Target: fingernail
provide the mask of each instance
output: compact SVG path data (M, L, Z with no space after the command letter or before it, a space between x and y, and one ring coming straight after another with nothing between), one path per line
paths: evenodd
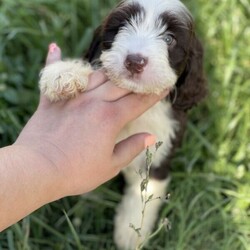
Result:
M145 148L146 148L155 144L156 142L156 136L152 135L150 135L146 137L145 140L144 144Z
M49 52L54 52L57 47L57 44L55 43L51 43L49 46Z

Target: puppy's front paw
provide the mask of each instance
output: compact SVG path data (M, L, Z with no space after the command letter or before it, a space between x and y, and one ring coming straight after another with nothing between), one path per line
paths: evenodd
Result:
M119 250L133 250L137 248L145 239L150 229L143 227L140 231L140 238L138 233L130 226L132 223L135 228L139 228L141 226L142 210L142 204L141 199L140 192L138 192L139 186L136 185L128 188L125 193L122 200L117 209L115 219L115 225L114 238L116 245Z
M41 93L45 95L50 101L55 102L60 100L64 100L69 99L75 97L78 93L82 92L86 89L88 81L88 77L92 70L90 65L80 60L75 60L73 61L59 61L51 64L45 67L41 72L40 80L39 84Z

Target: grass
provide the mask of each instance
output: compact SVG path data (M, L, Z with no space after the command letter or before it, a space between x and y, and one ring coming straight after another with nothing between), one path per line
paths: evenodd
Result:
M172 179L169 189L171 200L161 211L161 218L167 217L171 221L172 229L167 233L163 231L157 236L153 238L145 249L158 250L250 250L250 244L250 84L250 49L249 45L250 35L249 21L250 13L250 3L246 0L195 0L185 0L196 20L198 32L205 47L206 54L205 63L210 91L209 97L203 104L191 112L191 117L182 147L178 152L173 162ZM87 47L94 29L116 1L78 0L67 1L63 0L56 4L53 0L7 0L0 3L0 147L12 143L36 107L39 95L37 84L39 71L43 65L48 43L56 40L62 48L65 56L80 56ZM0 234L0 250L75 249L115 249L112 238L113 220L116 204L121 199L119 177L85 196L66 198L43 207L19 223L14 225Z

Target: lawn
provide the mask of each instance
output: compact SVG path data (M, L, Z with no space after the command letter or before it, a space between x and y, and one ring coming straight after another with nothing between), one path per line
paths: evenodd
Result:
M145 250L250 250L250 48L249 44L250 38L250 3L246 0L185 0L195 18L198 32L205 49L205 69L209 85L209 95L204 103L190 112L190 119L182 147L177 153L172 163L172 180L168 189L172 199L161 209L160 218L167 217L171 224L171 230L161 232L151 240ZM55 40L61 47L65 57L80 57L88 46L93 32L104 16L117 1L113 0L74 0L70 1L38 0L0 0L0 147L12 143L37 106L39 95L37 86L39 71L43 65L48 43ZM121 199L119 177L89 194L83 196L66 198L43 207L25 219L9 228L0 234L0 249L17 250L63 249L110 250L115 249L112 238L113 218L117 202Z

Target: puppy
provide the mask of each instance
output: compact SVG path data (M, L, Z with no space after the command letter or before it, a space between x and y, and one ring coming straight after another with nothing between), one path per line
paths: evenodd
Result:
M201 101L206 93L206 84L203 72L203 49L195 34L193 20L189 11L179 0L125 0L120 3L106 18L95 32L93 40L85 57L85 61L77 60L71 60L58 62L45 67L42 72L40 82L40 89L52 102L75 97L79 93L84 91L87 85L88 77L94 68L102 67L111 81L118 86L142 94L160 93L166 89L172 89L170 96L157 104L137 119L126 126L116 140L119 141L133 134L141 132L148 132L157 136L158 140L162 141L163 145L159 148L150 171L150 178L147 191L155 197L165 197L169 177L170 161L176 147L180 145L184 131L187 118L187 111ZM141 191L140 185L142 180L137 171L145 166L145 154L141 154L129 164L123 172L127 183L124 195L116 213L114 239L119 249L134 250L138 241L138 234L128 226L131 222L136 228L140 228L142 212ZM140 231L140 242L146 239L153 230L161 204L161 199L157 199L148 203L145 212L143 225Z

